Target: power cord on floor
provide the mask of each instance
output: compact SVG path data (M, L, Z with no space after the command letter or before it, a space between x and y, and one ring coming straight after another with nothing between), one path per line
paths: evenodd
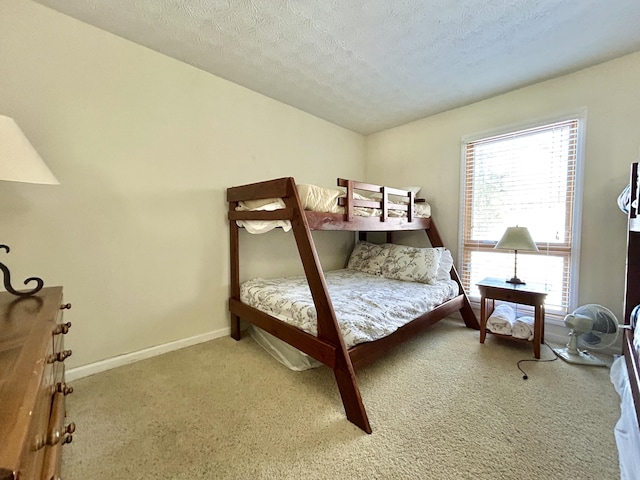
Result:
M527 380L528 376L526 372L519 366L523 362L549 362L557 360L559 357L557 353L550 347L545 343L544 345L554 354L554 358L550 359L523 359L518 361L517 363L517 367L523 374L523 380Z

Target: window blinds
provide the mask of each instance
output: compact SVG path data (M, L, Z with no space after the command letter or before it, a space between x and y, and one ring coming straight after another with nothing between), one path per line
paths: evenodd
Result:
M573 213L577 157L578 119L573 119L538 127L468 142L464 145L465 163L461 279L471 297L480 297L475 284L484 277L511 278L514 268L514 252L493 249L508 226L527 226L540 252L518 252L518 276L528 282L548 284L551 289L546 301L547 311L562 314L568 312L571 281L571 266Z

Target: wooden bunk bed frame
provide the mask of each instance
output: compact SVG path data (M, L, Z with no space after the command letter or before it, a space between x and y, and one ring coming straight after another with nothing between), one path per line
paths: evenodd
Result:
M631 314L635 306L640 304L640 208L638 204L640 192L638 186L638 176L639 172L638 163L633 163L631 168L630 189L630 197L628 219L626 276L625 291L624 325L631 325ZM634 331L630 329L623 329L622 333L623 337L623 354L625 358L639 429L640 427L640 360L637 352L633 345ZM640 328L637 324L635 328Z
M241 339L240 318L251 323L316 359L333 370L348 420L369 434L372 431L356 380L355 371L373 361L397 345L414 336L423 329L452 314L459 311L467 327L479 329L478 321L454 267L451 271L451 278L459 284L459 295L405 325L387 337L346 348L336 317L311 232L313 230L358 231L361 239L366 238L366 232L388 232L388 241L392 231L425 230L432 247L444 247L433 219L415 217L415 193L366 183L338 178L338 186L346 188L346 197L338 200L344 207L345 214L311 212L303 210L294 178L286 177L278 179L235 187L227 188L228 217L230 224L230 288L229 309L231 313L231 337L237 340ZM317 337L309 334L241 302L240 298L239 229L236 220L289 220L317 313ZM239 201L282 198L286 208L274 211L236 211ZM354 214L354 207L379 208L383 215L376 217L363 217ZM381 201L354 199L354 190L359 190L381 194ZM389 195L400 195L408 198L408 205L399 205L389 203ZM405 217L392 217L388 215L390 209L400 209L407 212Z

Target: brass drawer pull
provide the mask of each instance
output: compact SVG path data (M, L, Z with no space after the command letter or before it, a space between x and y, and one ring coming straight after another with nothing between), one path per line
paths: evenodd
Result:
M62 362L68 357L72 355L72 351L70 350L63 350L63 351L53 354L49 356L47 362L49 363Z
M67 395L73 393L74 390L73 387L69 386L65 383L64 382L61 382L57 383L55 391L59 392L66 396Z
M56 431L50 432L47 437L46 444L50 446L54 446L59 443L63 444L72 443L72 436L71 434L75 432L76 427L74 421L68 425L61 431Z
M40 450L42 448L46 446L54 446L59 443L62 445L71 443L73 436L71 435L75 430L75 425L73 422L67 426L64 431L60 432L54 432L50 434L45 440L45 436L37 436L34 446L34 451Z
M71 304L69 303L67 303L60 306L61 311L62 310L66 309L70 309L71 308Z
M71 322L65 322L67 323L57 325L54 329L53 331L53 335L63 334L67 334L72 325Z

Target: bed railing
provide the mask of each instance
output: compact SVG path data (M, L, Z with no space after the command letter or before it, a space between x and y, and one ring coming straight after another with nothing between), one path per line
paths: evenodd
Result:
M353 211L354 207L361 207L378 209L382 210L381 221L386 221L390 209L407 212L407 221L412 222L415 215L415 193L411 191L402 190L394 188L339 178L337 182L338 186L346 188L346 197L338 200L339 205L345 206L345 221L353 221L354 215ZM364 200L360 199L356 199L354 194L358 190L381 195L380 200L370 199ZM400 197L405 197L406 204L391 203L389 199L389 195L396 195Z

